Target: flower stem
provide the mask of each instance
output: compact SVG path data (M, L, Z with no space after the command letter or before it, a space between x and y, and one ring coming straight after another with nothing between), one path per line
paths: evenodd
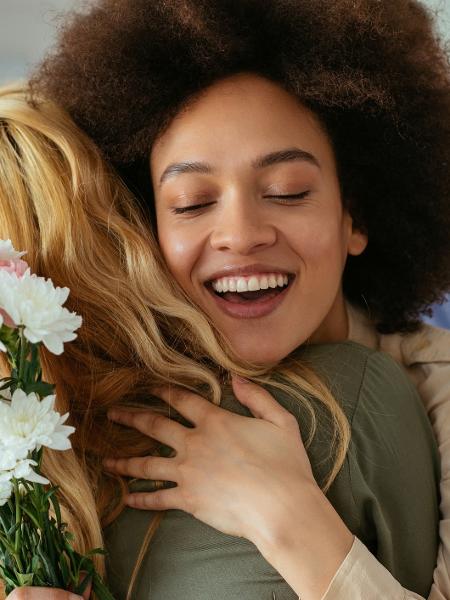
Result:
M20 558L21 536L21 508L20 501L19 484L17 480L13 478L14 493L15 499L15 521L17 528L15 532L15 542L14 546L15 552L15 558L19 567L21 572L23 572L23 567Z
M23 331L24 327L23 325L19 327L20 331L20 360L18 378L19 382L19 386L23 389L24 385L23 378L24 374L25 366L27 343Z

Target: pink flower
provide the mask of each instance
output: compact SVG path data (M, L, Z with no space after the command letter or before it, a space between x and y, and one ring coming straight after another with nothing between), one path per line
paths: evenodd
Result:
M14 260L0 260L0 269L8 272L17 275L17 277L22 277L28 267L29 266L27 262L19 258Z
M21 278L29 267L26 261L21 258L27 251L16 251L12 245L11 240L7 240L0 240L0 271L5 271L16 276L16 277ZM14 328L17 326L16 324L5 310L0 308L0 313L4 318L4 324L9 327Z

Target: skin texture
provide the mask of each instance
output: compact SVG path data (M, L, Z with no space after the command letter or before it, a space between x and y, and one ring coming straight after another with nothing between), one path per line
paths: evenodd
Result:
M360 254L366 247L367 237L352 227L352 218L343 208L332 145L316 117L280 86L262 77L249 73L239 73L216 83L176 118L152 148L150 160L155 202L159 243L169 269L180 285L228 338L238 355L247 360L265 363L280 360L305 341L318 342L343 340L348 335L341 280L347 256ZM204 284L214 272L226 266L245 266L253 263L262 263L294 273L295 279L284 301L270 314L264 317L245 319L228 316L219 309ZM257 156L294 147L302 149L317 158L320 168L306 161L290 160L255 170L250 164ZM211 163L214 173L187 172L174 174L160 184L160 177L169 164L184 161L198 161ZM176 215L173 209L204 204L200 209ZM275 196L297 194L309 192L303 199L283 200Z

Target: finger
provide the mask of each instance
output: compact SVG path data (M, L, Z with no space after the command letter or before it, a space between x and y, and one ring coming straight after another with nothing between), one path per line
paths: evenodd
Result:
M92 582L90 582L87 587L84 593L83 594L83 599L85 600L89 600L89 599L91 596L92 586Z
M232 385L234 393L239 402L247 406L254 416L265 420L274 424L282 428L287 428L296 427L298 430L298 423L294 415L281 406L270 393L261 386L232 374Z
M159 386L152 389L152 393L176 409L179 413L190 421L195 424L200 424L204 417L214 409L214 405L210 402L198 394L177 386Z
M165 416L149 410L141 411L135 411L116 408L108 411L107 415L109 419L126 426L132 427L153 438L173 448L183 447L185 434L189 429Z
M131 507L144 510L163 510L174 509L185 510L185 508L181 498L179 487L174 487L155 491L150 493L146 492L142 492L130 494L125 497L125 503Z
M136 458L106 459L102 462L107 470L122 475L142 479L163 480L177 482L178 478L178 469L172 458L150 457L134 457Z
M84 600L89 600L91 593L92 586L92 582L91 578L86 571L82 571L80 572L79 585L83 582L85 577L89 577L90 580L85 590L82 595L83 599Z
M68 591L52 588L22 586L24 587L17 588L7 596L7 600L84 600L81 596Z

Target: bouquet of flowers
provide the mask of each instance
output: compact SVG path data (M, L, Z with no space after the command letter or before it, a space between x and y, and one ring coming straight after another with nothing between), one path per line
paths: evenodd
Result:
M93 591L100 600L114 600L101 578L96 572L91 555L105 552L99 547L82 556L72 548L73 537L62 520L57 490L40 472L44 448L63 451L72 447L69 438L75 428L64 424L70 413L61 416L54 408L55 402L54 386L43 381L38 351L41 343L53 354L63 353L63 344L76 338L75 330L81 326L81 317L63 307L70 290L54 286L51 280L31 274L29 266L21 257L27 252L19 252L14 249L10 240L0 240L0 351L5 353L11 369L10 376L0 379L0 576L4 581L7 595L17 586L37 586L63 588L81 595L91 581Z

